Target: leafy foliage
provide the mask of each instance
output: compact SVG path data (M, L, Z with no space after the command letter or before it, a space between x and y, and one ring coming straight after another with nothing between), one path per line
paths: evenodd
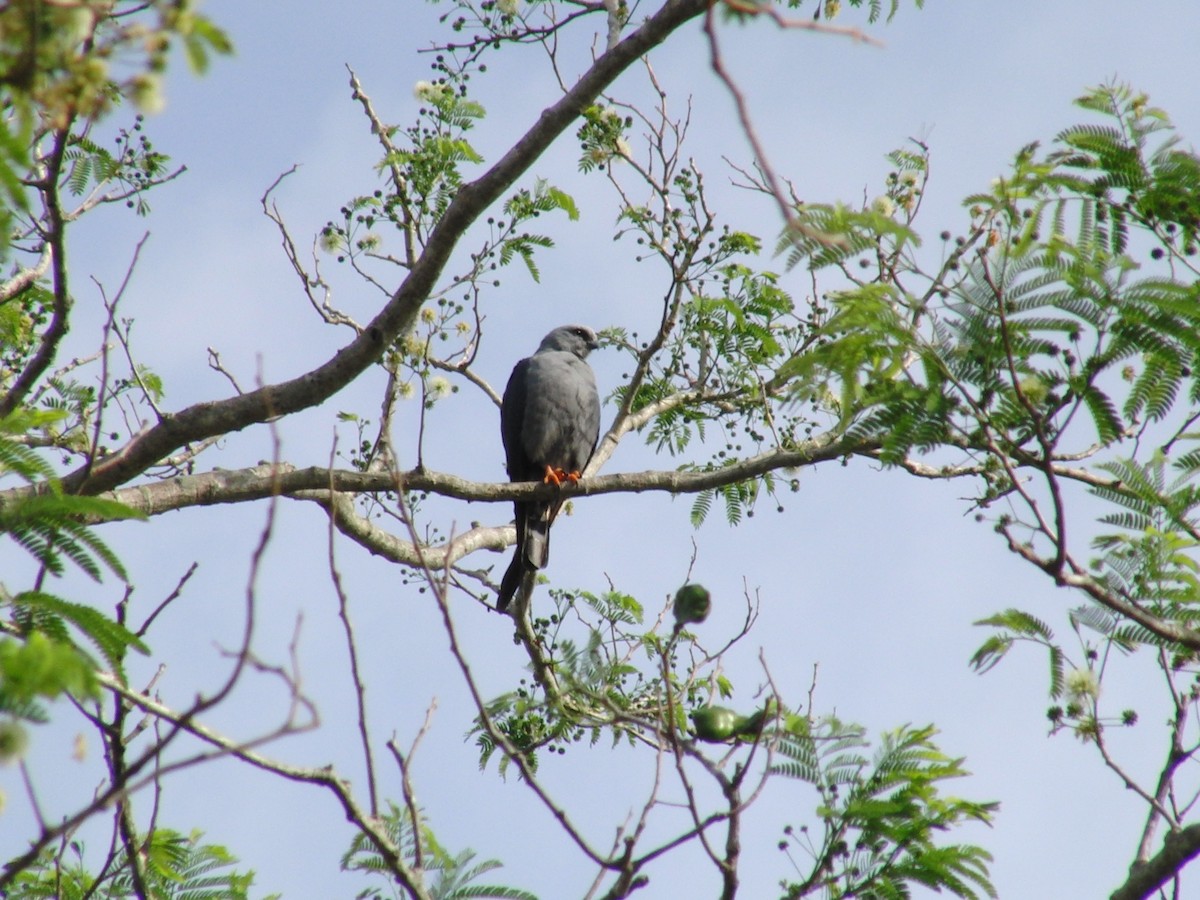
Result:
M164 900L252 900L253 871L228 871L239 861L222 845L200 843L203 835L197 831L187 835L160 827L140 841L142 878L149 895ZM84 863L84 847L73 841L74 858L60 860L52 853L41 854L34 865L19 873L7 895L15 900L35 900L40 897L61 900L124 900L138 896L129 860L122 849L100 877L90 874ZM281 894L260 895L263 900L279 900Z
M1194 555L1200 541L1195 529L1194 511L1200 504L1200 491L1188 462L1176 463L1184 471L1169 483L1166 479L1166 458L1160 451L1143 465L1133 460L1115 460L1101 467L1114 476L1122 490L1101 486L1092 491L1121 510L1102 517L1102 523L1117 527L1118 531L1098 535L1091 545L1103 553L1091 565L1108 589L1152 610L1160 618L1192 627L1200 618L1200 569Z
M701 756L711 744L752 756L766 746L771 754L766 774L800 780L817 788L820 800L815 814L825 831L820 845L812 845L809 827L784 829L790 840L813 856L812 874L804 881L785 885L786 897L870 895L905 897L912 884L924 884L964 898L995 897L988 875L989 856L982 848L968 844L943 844L935 838L969 821L989 822L997 805L942 796L939 782L967 775L961 761L943 755L933 743L934 728L901 728L883 735L872 758L864 729L832 717L816 719L786 711L772 696L749 716L711 702L717 693L727 702L735 693L727 677L683 662L695 637L677 627L665 642L657 633L662 617L647 631L641 630L641 610L622 594L593 595L552 592L560 604L556 614L538 623L540 641L553 655L542 664L554 667L554 692L522 689L489 704L488 717L521 756L533 758L522 738L534 736L539 746L553 740L562 754L570 743L589 735L594 743L603 732L628 736L631 746L645 741L688 756ZM588 631L593 638L584 649L555 635L570 610L583 614L576 601L583 600L604 625L607 637L600 641L597 627ZM475 730L485 764L497 747L482 723ZM522 735L517 722L538 724ZM686 726L682 711L690 708L691 727Z
M1189 211L1158 199L1176 188L1179 173L1200 164L1170 137L1153 147L1149 139L1169 128L1164 115L1124 87L1110 86L1087 95L1080 105L1118 119L1115 126L1082 125L1059 133L1057 148L1042 156L1034 144L1018 152L1010 176L996 180L993 192L967 198L973 225L936 273L925 273L909 253L914 244L910 224L919 204L922 156L897 150L887 192L866 211L819 205L800 208L800 227L784 235L789 265L840 271L852 286L828 295L831 305L812 346L791 357L779 370L796 400L825 403L864 444L881 444L884 462L899 463L911 454L964 444L988 453L1018 453L1035 442L1054 447L1077 417L1088 418L1101 445L1114 444L1166 418L1184 394L1195 400L1200 327L1197 280L1156 274L1135 278L1140 265L1129 254L1147 238L1153 241L1151 260L1170 258L1186 266L1196 240ZM920 292L899 289L901 272L928 280ZM860 277L846 264L856 257L875 277ZM1068 237L1067 214L1076 214L1075 236ZM1149 204L1130 201L1150 194ZM1113 392L1126 384L1123 398Z
M1016 609L1010 609L976 622L975 625L995 627L999 632L990 636L971 658L971 664L980 674L989 671L999 663L1017 641L1027 641L1046 647L1049 654L1050 696L1055 699L1062 694L1064 683L1064 656L1061 649L1054 641L1054 634L1048 625L1033 615Z
M80 698L94 697L98 694L93 667L75 645L51 638L41 631L34 631L23 640L0 638L0 712L17 719L41 724L49 719L39 699L54 699L65 692Z
M427 896L432 900L466 900L473 897L482 900L537 900L533 894L513 887L475 884L481 877L503 866L496 860L475 862L475 852L467 849L454 856L437 842L432 832L423 821L415 828L409 809L389 802L387 812L379 818L393 845L399 848L406 861L423 876L433 876L427 887ZM342 870L378 874L390 882L394 879L388 864L366 835L358 832L352 840L350 849L342 856ZM360 900L390 897L391 893L379 888L371 888L357 895Z
M60 417L52 413L17 412L0 422L0 477L16 476L36 489L0 507L0 533L6 534L31 555L52 575L61 575L65 570L65 562L71 562L95 581L101 581L103 566L124 579L125 573L119 560L86 523L145 517L117 502L103 498L63 495L50 467L33 451L14 440L12 436L28 432Z
M821 800L816 811L821 829L787 827L782 848L798 848L812 856L811 874L802 881L784 884L784 897L907 897L913 885L921 885L962 898L997 897L988 875L989 854L979 846L935 843L936 836L967 821L989 823L998 805L941 796L938 783L967 775L960 760L945 756L933 742L935 729L905 726L882 735L872 759L863 754L870 746L863 729L831 717L815 721L791 715L776 750L782 759L772 767L776 773L814 785Z
M124 657L130 647L147 653L146 645L122 625L87 605L66 601L37 587L0 598L0 610L7 612L6 637L0 637L0 711L33 722L45 721L45 712L37 700L54 698L65 692L82 698L96 695L95 666L72 632L71 625L102 654L108 666L120 674ZM35 451L15 441L15 435L38 428L59 417L54 414L18 411L0 422L0 478L15 476L37 490L0 506L0 530L33 556L42 570L38 585L46 575L64 575L67 561L98 582L105 567L123 579L126 575L120 561L87 523L139 517L132 510L112 500L63 494L48 464Z
M605 165L615 158L623 158L630 150L624 136L625 131L633 125L632 117L622 115L612 107L593 105L583 110L583 121L576 135L581 145L580 170L586 173Z
M523 684L516 691L496 697L485 709L494 729L499 731L534 773L539 768L539 750L564 755L568 746L586 739L594 744L606 728L611 729L613 745L630 737L632 724L646 715L653 716L663 705L654 677L635 664L633 652L657 639L638 630L645 614L641 605L634 597L614 590L601 594L552 590L557 611L532 623L548 651L547 663L556 671L553 692ZM604 623L621 635L619 646L604 639L598 629L590 629L583 644L562 635L569 615ZM480 766L485 768L497 749L497 742L480 717L471 731L480 749ZM501 775L507 773L511 760L503 754L498 765Z
M128 649L133 648L142 653L148 653L149 649L142 640L128 631L123 625L110 619L90 606L69 602L39 591L27 591L15 595L11 601L14 622L24 634L39 632L64 643L73 643L65 622L73 625L98 649L108 665L118 673L122 671L123 660Z
M549 236L515 231L515 226L543 213L558 210L564 211L572 221L578 220L579 213L574 201L568 194L539 178L532 190L521 190L505 204L504 211L510 218L508 236L499 241L499 262L501 266L507 265L517 256L523 261L535 282L540 281L540 274L534 260L534 248L549 248L555 244Z
M84 134L72 135L64 155L66 161L65 182L71 194L78 197L90 191L100 193L112 186L111 200L123 200L141 216L148 215L150 208L145 195L168 174L167 165L170 160L168 156L156 150L144 131L144 115L138 114L131 129L120 128L115 139L115 152L97 144Z

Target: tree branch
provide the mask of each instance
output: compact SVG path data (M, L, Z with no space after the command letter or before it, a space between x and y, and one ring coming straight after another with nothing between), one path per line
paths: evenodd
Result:
M47 243L42 249L38 260L32 267L22 268L8 280L0 284L0 303L7 302L20 294L45 275L49 268L52 256L51 247Z
M106 673L96 673L103 686L146 713L173 725L218 750L221 754L233 756L253 766L292 781L325 787L336 797L348 820L366 835L400 881L417 899L428 896L421 886L421 879L408 865L400 849L394 845L387 833L384 823L361 807L354 798L348 781L337 774L331 766L309 768L287 764L271 759L251 749L248 744L225 736L196 721L190 712L182 714L159 702L124 686L118 679Z
M1043 558L1030 546L1019 541L1005 530L1008 548L1052 577L1058 585L1077 588L1105 607L1125 618L1143 626L1159 637L1194 650L1200 650L1200 632L1180 625L1175 622L1161 619L1132 602L1121 597L1087 574L1068 556L1064 563L1072 571L1061 570L1056 559Z
M790 450L771 450L718 469L695 471L657 470L586 477L577 484L549 485L538 482L477 482L446 473L417 468L401 475L405 490L429 492L461 500L491 502L585 496L614 493L666 492L676 494L696 493L751 479L779 469L796 468L872 451L875 445L829 433ZM318 492L379 493L397 489L393 473L334 470L318 466L299 468L284 463L260 465L237 470L218 469L195 475L183 475L106 492L102 494L149 516L184 508L251 501L278 495L320 501ZM0 492L0 511L36 493L36 488L27 486Z
M40 226L44 241L43 257L49 252L52 282L52 309L50 322L40 339L37 350L5 395L0 400L0 417L7 416L22 402L48 367L52 364L59 346L69 327L69 315L72 303L68 285L68 276L65 258L65 236L63 215L58 194L60 177L69 136L69 123L55 132L51 150L43 166L42 177L38 185L43 197L44 213L44 226Z
M1135 862L1125 883L1110 895L1110 900L1142 900L1152 895L1163 885L1177 874L1183 867L1200 853L1200 823L1194 823L1179 830L1170 832L1166 835L1162 848L1157 855L1145 862Z
M419 546L374 525L371 520L356 513L351 495L321 491L306 491L297 493L296 498L316 502L331 516L334 525L340 532L371 553L393 562L414 567L428 566L435 569L442 569L451 566L463 557L483 548L502 552L515 541L515 528L511 525L492 527L475 527L460 535L455 535L448 543L434 546Z
M567 483L558 488L535 482L476 482L455 475L425 469L406 472L402 475L405 488L467 501L502 502L559 496L567 498L612 493L666 492L676 494L698 493L751 479L779 469L797 468L856 455L877 459L877 445L828 434L790 450L771 450L718 469L698 471L648 471L591 476L574 485ZM392 473L337 470L316 466L297 468L287 462L276 466L265 464L236 470L220 469L122 488L102 494L148 516L185 508L252 501L279 495L328 504L328 490L341 494L378 493L396 490ZM912 474L926 478L955 478L979 474L976 466L931 466L910 460L901 466ZM1083 469L1054 466L1057 475L1091 485L1119 489L1118 479ZM37 488L27 486L0 492L0 511L35 493ZM482 539L477 548L493 546L490 541Z

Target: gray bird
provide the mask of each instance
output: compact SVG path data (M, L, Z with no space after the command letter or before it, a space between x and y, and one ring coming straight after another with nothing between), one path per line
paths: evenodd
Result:
M541 481L558 484L565 480L577 481L594 452L599 436L600 404L593 371L585 360L590 351L598 347L595 333L585 326L574 325L558 327L544 337L535 354L517 363L508 382L501 405L501 431L511 481ZM526 577L547 564L549 529L563 503L562 499L514 502L517 548L502 580L496 607L504 611Z

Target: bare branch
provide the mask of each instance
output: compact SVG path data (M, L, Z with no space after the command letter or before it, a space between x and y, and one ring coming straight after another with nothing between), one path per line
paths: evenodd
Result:
M829 242L833 240L831 236L816 233L797 219L794 206L785 192L754 127L745 97L724 65L716 32L714 3L709 6L704 25L704 30L709 42L710 64L714 72L727 88L734 102L741 128L751 146L756 166L770 194L775 200L788 230L805 234ZM768 4L750 6L743 10L752 14L767 13L781 26L837 33L866 43L877 43L857 29L846 29L817 22L784 19Z
M278 229L285 256L301 282L302 288L312 307L326 324L348 326L357 334L361 335L363 329L352 317L334 308L331 301L332 291L321 275L315 249L313 255L314 275L309 275L300 260L299 254L282 215L271 196L283 180L295 172L299 166L294 165L278 176L259 199L264 215L274 223ZM319 299L314 292L317 287L323 289L323 296ZM209 348L211 367L216 353ZM240 395L242 392L234 381L235 388ZM232 377L226 373L232 382Z
M423 843L417 823L419 822L419 812L411 779L411 763L418 746L431 727L434 713L437 707L436 697L427 708L425 718L421 727L413 741L406 757L400 749L394 736L386 743L401 772L403 797L410 816L416 838L413 845L414 864L417 869L423 868Z
M348 610L349 599L344 589L336 561L334 528L338 516L331 514L329 518L329 528L327 538L327 562L337 601L339 619L343 627L349 661L357 714L357 723L367 777L371 815L377 817L379 813L378 791L374 759L368 729L365 698L366 688L361 672L356 641ZM336 440L330 452L331 471L336 451ZM414 817L413 826L417 830L417 823Z

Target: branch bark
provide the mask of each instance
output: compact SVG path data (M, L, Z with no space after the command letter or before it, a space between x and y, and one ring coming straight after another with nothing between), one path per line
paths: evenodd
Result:
M1110 900L1142 900L1149 897L1181 871L1183 867L1200 853L1200 823L1196 823L1168 833L1165 838L1162 849L1152 858L1144 862L1137 862L1131 868L1128 880L1110 896Z

